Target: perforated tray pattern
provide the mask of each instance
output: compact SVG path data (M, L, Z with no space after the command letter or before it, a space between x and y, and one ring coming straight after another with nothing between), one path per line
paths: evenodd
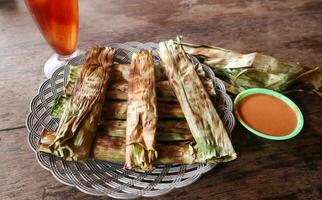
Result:
M84 163L64 161L62 159L47 153L36 151L43 129L56 130L59 120L51 118L50 113L55 98L63 94L63 88L67 81L70 65L76 65L84 62L84 55L81 55L69 61L65 66L60 68L53 74L52 78L45 81L40 87L38 93L32 100L30 106L30 112L26 121L28 132L28 141L40 165L51 172L55 178L66 185L73 186L88 194L101 196L105 195L120 199L129 199L143 196L148 197L152 197L165 194L176 188L180 188L191 184L200 178L203 173L207 172L215 167L215 165L204 164L182 165L175 164L171 165L157 165L155 169L149 173L139 173L123 169L122 164L105 161L93 160L89 160ZM217 110L229 133L231 133L235 124L235 120L232 113L233 105L231 99L226 93L223 83L217 78L209 67L203 66L208 76L213 80L216 87L217 97L214 103ZM155 43L149 43L129 42L121 44L117 43L108 45L116 48L116 61L120 63L129 63L131 58L132 53L144 49L152 50L154 56L158 57L157 50L158 45Z

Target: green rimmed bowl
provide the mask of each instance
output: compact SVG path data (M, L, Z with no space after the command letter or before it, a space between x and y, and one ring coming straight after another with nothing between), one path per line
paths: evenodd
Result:
M286 140L294 137L298 134L299 134L303 127L304 123L304 119L302 114L298 106L291 100L287 97L280 93L276 92L272 90L260 88L252 88L254 89L249 89L244 91L237 95L237 96L234 101L234 112L239 122L248 130L254 134L260 137L272 140ZM239 103L246 97L255 94L264 94L272 96L284 102L295 112L297 119L297 124L295 130L289 134L284 136L273 136L265 134L255 130L246 124L242 119L238 112L237 108Z

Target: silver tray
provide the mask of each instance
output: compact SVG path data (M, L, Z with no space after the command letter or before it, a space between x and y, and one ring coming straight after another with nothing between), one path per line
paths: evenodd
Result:
M60 158L47 153L36 151L43 129L56 130L59 120L51 118L50 113L55 98L63 94L63 88L67 81L70 65L76 65L84 62L84 55L81 55L71 60L63 67L56 70L51 79L46 80L40 87L38 93L32 100L30 106L30 112L27 118L26 122L28 133L28 141L31 148L35 153L37 159L41 166L52 173L55 178L64 184L75 187L83 192L93 195L102 196L106 195L112 197L120 199L128 199L140 197L153 197L165 194L176 188L181 188L193 183L199 179L203 173L210 171L216 165L204 164L182 165L177 164L169 165L157 165L155 169L149 173L139 173L123 169L123 164L105 161L93 160L89 160L84 163L64 161ZM231 99L226 93L223 83L216 77L209 67L203 66L207 74L214 82L218 96L215 102L215 106L219 114L229 133L231 133L235 124L235 120L232 113L233 105ZM158 57L156 50L159 44L154 43L149 43L130 42L121 44L117 43L108 45L117 49L116 54L116 61L120 63L129 63L131 58L132 53L144 49L152 50L153 54Z

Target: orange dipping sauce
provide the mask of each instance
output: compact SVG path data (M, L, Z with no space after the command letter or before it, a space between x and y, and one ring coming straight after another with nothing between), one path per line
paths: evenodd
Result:
M257 131L268 135L275 136L284 136L289 134L293 132L297 125L297 118L296 114L288 104L279 99L269 95L263 94L254 94L244 98L238 105L237 111L243 121L249 126L253 129Z

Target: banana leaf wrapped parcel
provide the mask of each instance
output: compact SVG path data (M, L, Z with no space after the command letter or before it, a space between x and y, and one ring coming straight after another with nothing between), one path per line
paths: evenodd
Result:
M181 142L177 143L159 143L155 146L158 153L158 157L153 161L153 165L158 164L193 164L195 160L195 153L192 146L189 142ZM95 141L93 150L92 151L92 158L98 160L105 160L119 162L125 162L126 154L125 148L126 148L125 142L124 138L116 137L103 136L99 136Z
M123 119L123 120L127 119L128 107L128 101L106 101L105 105L109 105L108 106L104 106L102 116L103 122L104 120L115 119ZM157 107L158 113L158 117L161 119L171 119L169 118L176 119L183 119L184 115L180 106L180 104L176 103L162 102L158 102Z
M112 75L115 74L111 78L111 82L108 87L106 94L106 100L109 101L104 104L104 110L109 113L103 114L104 117L110 119L126 119L126 110L127 108L126 103L128 96L128 73L130 65L124 64L114 64L112 67ZM156 82L157 101L161 102L158 109L160 112L160 117L162 118L183 117L180 106L178 105L177 100L169 84L168 80L163 80L166 78L162 78L162 80ZM78 66L71 66L69 75L68 76L68 82L65 87L65 94L56 98L53 107L51 111L51 116L55 118L61 118L66 103L67 103L72 89L79 76L82 65ZM200 65L196 65L195 69L202 81L202 83L210 97L211 96L214 100L216 96L215 88L214 84L212 80L206 76L205 72ZM156 80L161 79L160 77L166 76L161 72L160 68L156 74ZM176 102L176 103L165 103L167 102Z
M236 159L237 155L234 150L227 132L199 77L190 58L188 56L180 43L180 37L175 44L172 40L159 43L159 54L166 74L170 84L179 102L192 134L196 143L193 147L196 154L196 162L205 163L213 163L230 161Z
M105 97L105 92L110 80L111 68L113 62L115 51L114 49L107 47L102 47L94 46L88 51L85 63L81 70L80 75L75 84L69 98L66 102L57 131L56 130L55 138L49 146L50 151L54 154L64 158L66 160L71 160L82 161L87 159L90 155L92 144L96 135L97 124L101 114Z
M137 61L138 68L133 71L133 65L115 63L111 64L108 76L110 84L106 84L105 91L105 95L100 112L101 117L91 121L91 127L95 125L96 138L89 137L91 147L85 146L86 156L81 156L80 147L78 150L73 143L75 135L69 136L67 145L54 149L53 144L61 142L57 138L59 132L44 131L40 141L39 150L63 157L67 160L84 160L88 158L104 160L125 162L125 168L140 171L150 171L153 164L170 164L174 163L189 164L200 162L204 163L209 162L218 162L231 160L234 158L220 158L206 159L202 157L195 143L195 135L191 133L189 122L187 123L184 113L178 100L177 95L172 88L172 83L168 80L168 76L161 69L162 65L153 65L154 72L147 73L142 66L147 63L151 63L152 55L148 55L148 59L143 57L141 60ZM55 99L51 115L56 118L63 120L65 114L69 108L79 81L82 79L83 69L87 64L76 66L71 66L67 84L65 87L65 94ZM197 77L201 86L207 94L209 100L216 96L215 89L213 82L207 75L200 64L191 63L191 70L195 71ZM127 133L127 126L132 127L133 140L135 145L131 145L132 150L128 151L126 150L129 145ZM144 126L153 128L148 131L154 134L147 134L142 131ZM130 93L134 94L134 108L129 106L133 101L130 97ZM145 51L134 54L135 57L141 54L152 54ZM141 74L150 74L149 79L145 79ZM148 105L149 109L143 109L142 102ZM136 112L139 113L139 119L134 117ZM128 125L126 122L130 120L135 123ZM150 109L153 108L158 111L158 115ZM152 84L155 92L150 91ZM146 151L146 146L153 147ZM139 84L141 78L143 84ZM147 100L154 99L153 102ZM150 119L146 117L150 114ZM154 77L154 81L150 80Z
M246 89L253 88L265 88L274 90L279 92L283 92L289 89L292 84L297 81L300 81L313 86L316 92L320 90L322 83L322 78L321 67L311 68L306 68L296 63L287 63L281 62L274 57L258 53L243 54L230 50L213 46L189 44L190 43L182 43L186 52L198 58L200 62L207 65L212 68L216 76L223 80L228 91L234 94L237 94Z
M157 141L169 142L178 141L193 141L193 139L189 128L187 124L186 120L182 119L183 120L175 120L169 119L171 120L158 120L157 131ZM126 136L126 120L105 120L98 128L98 133L96 134L103 135L114 137L120 137L125 138Z
M91 159L109 161L114 162L118 162L125 163L125 138L121 137L110 137L112 136L98 134L93 144L90 157ZM180 164L190 164L194 163L195 159L195 154L192 145L188 142L179 142L175 143L158 143L156 147L158 154L158 158L152 162L155 164L171 164L175 163ZM51 153L49 146L55 138L55 132L44 130L43 134L42 134L38 150L44 152Z
M131 66L129 70L128 89L127 114L126 140L125 163L125 168L138 171L148 171L152 170L152 163L158 156L156 148L157 113L157 104L155 72L155 67L151 51L143 50L138 53L134 53L132 56Z

